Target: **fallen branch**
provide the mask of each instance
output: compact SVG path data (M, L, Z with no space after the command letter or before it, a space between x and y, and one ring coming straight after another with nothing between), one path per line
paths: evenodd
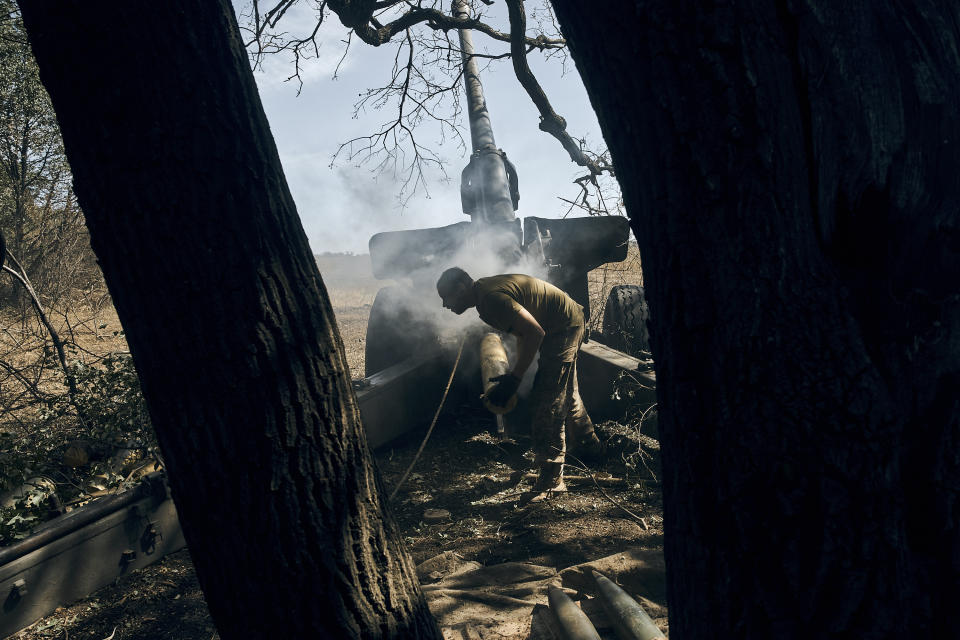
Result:
M601 483L607 485L619 485L625 483L627 479L610 476L601 476L597 474L589 475L570 475L564 474L563 478L565 482L574 484L591 482L596 483ZM524 474L523 479L529 479L536 480L538 476L536 473L531 472Z
M622 504L610 496L603 488L597 480L597 474L592 471L590 478L603 497L616 507L624 512L639 524L646 530L650 527L644 519L631 511ZM585 470L589 471L589 467L580 459L568 453L567 456L572 458Z
M505 595L479 590L457 589L445 588L439 585L426 585L422 587L423 592L456 598L461 598L479 602L497 605L528 606L532 607L536 605L537 601L530 601Z

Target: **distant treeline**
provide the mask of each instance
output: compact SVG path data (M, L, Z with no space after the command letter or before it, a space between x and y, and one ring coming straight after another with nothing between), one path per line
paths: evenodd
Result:
M355 254L351 252L325 252L320 254L314 254L317 264L323 278L328 281L335 280L340 282L366 280L372 279L372 269L369 254Z
M370 255L368 254L356 254L350 251L344 252L333 252L327 251L319 254L315 254L315 256L318 260L322 259L331 258L345 258L362 257Z

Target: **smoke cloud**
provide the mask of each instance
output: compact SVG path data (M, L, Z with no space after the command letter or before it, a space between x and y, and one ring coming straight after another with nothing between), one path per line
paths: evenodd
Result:
M430 248L415 234L398 237L411 239L409 243L390 247L398 253L396 263L414 262L417 257L422 258L422 267L389 273L395 285L403 288L402 303L391 305L376 304L373 313L387 314L393 322L399 323L429 342L436 341L449 350L455 350L462 339L471 345L492 328L481 321L474 307L459 315L444 308L435 287L436 280L445 269L455 266L462 268L474 279L507 273L523 273L537 277L546 278L546 270L541 260L520 253L520 245L515 234L477 224L469 224L460 244L439 255L430 253ZM520 389L521 396L528 393L537 367L535 362L525 376ZM516 340L511 336L504 336L504 344L512 363L516 358ZM471 368L475 354L468 353L466 358Z

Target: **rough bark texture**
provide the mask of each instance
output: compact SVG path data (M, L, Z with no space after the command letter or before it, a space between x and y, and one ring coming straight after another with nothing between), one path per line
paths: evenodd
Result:
M163 451L188 544L214 620L223 638L439 638L392 519L384 512L332 310L289 193L229 3L225 1L189 4L147 1L99 2L24 1L21 6L44 82L53 99L93 243L125 328Z
M606 3L601 11L589 3L555 0L557 12L609 144L643 260L658 378L664 481L671 638L784 638L953 637L960 626L960 504L960 179L960 4L927 0L698 2L671 0Z

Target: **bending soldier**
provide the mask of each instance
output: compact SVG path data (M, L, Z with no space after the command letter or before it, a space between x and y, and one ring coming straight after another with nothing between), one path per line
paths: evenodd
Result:
M534 500L544 499L548 492L564 491L563 464L568 448L582 457L597 456L602 450L591 420L582 403L577 386L576 361L585 332L582 307L560 289L542 280L524 274L506 274L473 280L463 269L453 267L443 272L436 285L444 306L458 315L473 307L477 308L480 318L494 328L517 336L518 354L512 371L495 379L498 383L488 391L487 398L493 405L504 406L516 391L523 376L539 351L539 365L531 394L533 451L539 475L534 486Z

